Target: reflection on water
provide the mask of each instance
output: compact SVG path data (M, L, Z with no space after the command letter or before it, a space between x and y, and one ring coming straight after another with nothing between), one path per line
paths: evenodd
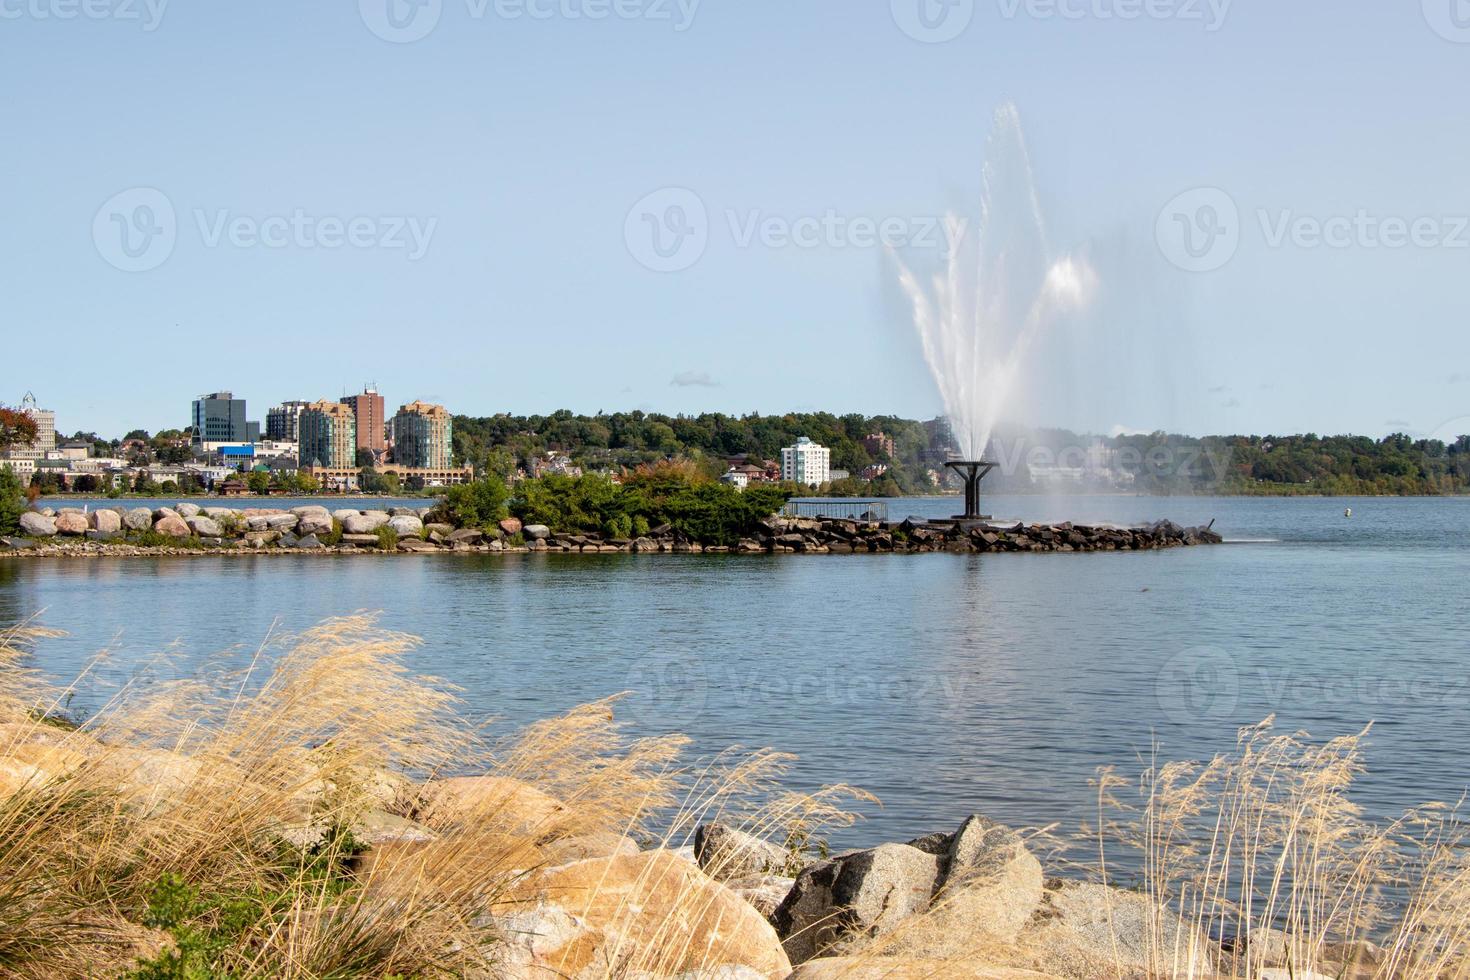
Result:
M768 745L799 754L798 783L852 782L876 793L886 804L838 843L891 839L953 824L973 809L1022 825L1082 818L1088 803L1087 780L1099 763L1130 763L1157 738L1171 757L1202 755L1229 745L1236 727L1278 712L1282 725L1335 736L1376 720L1362 802L1381 812L1430 798L1457 798L1470 778L1458 742L1470 725L1463 587L1470 569L1465 501L1354 501L1352 522L1343 522L1341 501L1093 498L1072 506L1092 520L1166 516L1197 524L1217 515L1226 537L1277 537L1282 543L1133 554L842 556L429 556L389 560L244 557L121 561L0 560L0 617L11 623L44 609L43 621L71 635L42 644L37 662L56 677L71 677L103 646L111 653L77 703L95 703L141 669L144 681L179 674L212 676L220 650L251 654L275 619L289 630L356 609L382 609L384 625L424 636L414 667L462 686L469 713L517 724L624 690L635 691L621 710L638 732L685 731L701 751ZM1041 519L1066 502L1014 497L995 509ZM179 641L164 665L149 657Z

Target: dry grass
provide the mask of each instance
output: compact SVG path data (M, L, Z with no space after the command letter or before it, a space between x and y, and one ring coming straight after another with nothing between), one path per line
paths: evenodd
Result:
M678 847L702 820L738 812L750 826L793 837L842 818L835 792L806 797L778 792L787 758L773 753L732 754L691 770L680 763L684 738L630 739L619 730L611 701L585 706L503 738L490 738L460 717L455 696L442 682L412 674L404 660L419 642L358 614L293 635L272 635L231 674L124 688L79 727L51 721L71 691L50 689L25 663L28 646L49 633L30 626L0 635L0 976L31 977L316 977L493 975L507 937L497 930L537 872L579 858L638 851L632 840ZM676 923L698 919L710 893L675 883L670 919L619 955L619 970L701 962ZM396 817L416 834L363 851L363 829ZM633 919L640 895L670 888L652 877L630 891L626 918ZM490 773L490 779L448 779L456 772ZM669 865L649 864L648 876L667 877Z

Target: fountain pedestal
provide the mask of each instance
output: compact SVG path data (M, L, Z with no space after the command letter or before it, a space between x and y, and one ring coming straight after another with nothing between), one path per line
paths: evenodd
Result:
M979 482L999 464L982 460L978 461L946 461L945 466L959 473L964 482L965 494L965 514L955 516L957 520L982 520L989 519L989 515L980 514L979 505Z

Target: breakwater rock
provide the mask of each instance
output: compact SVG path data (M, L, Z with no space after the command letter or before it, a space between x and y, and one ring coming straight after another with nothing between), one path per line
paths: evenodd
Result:
M437 521L433 507L399 507L380 510L328 509L317 504L290 509L205 507L185 502L172 507L41 510L21 515L21 536L0 538L0 554L71 556L247 553L310 554L557 552L564 553L647 553L830 554L946 552L969 553L1135 551L1222 543L1212 526L1186 528L1169 521L1132 527L1102 525L971 522L883 522L772 516L757 523L748 535L727 543L700 542L667 523L636 537L615 537L593 532L569 533L511 518L482 527L459 527Z

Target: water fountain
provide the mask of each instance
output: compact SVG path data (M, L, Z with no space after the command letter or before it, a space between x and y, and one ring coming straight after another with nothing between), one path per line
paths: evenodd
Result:
M987 144L978 230L967 233L966 223L955 215L947 217L947 241L955 242L927 283L897 254L900 283L910 301L924 356L938 388L963 458L945 463L963 478L965 490L965 520L980 520L979 483L997 464L984 458L994 427L1014 387L1027 352L1037 335L1062 312L1085 305L1097 277L1084 261L1070 257L1053 258L1047 240L1017 109L1008 103L997 110Z

